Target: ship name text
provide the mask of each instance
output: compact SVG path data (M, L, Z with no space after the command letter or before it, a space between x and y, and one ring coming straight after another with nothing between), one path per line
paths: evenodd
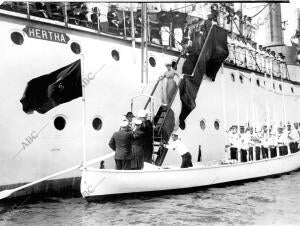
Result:
M39 39L56 42L67 44L70 39L65 33L56 32L48 30L32 27L27 26L22 30L29 36L27 37Z

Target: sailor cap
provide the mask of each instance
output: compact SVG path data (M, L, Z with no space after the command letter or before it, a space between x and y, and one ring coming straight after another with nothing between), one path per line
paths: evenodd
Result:
M172 135L179 136L179 133L176 131L175 130L172 134Z
M138 115L137 116L142 118L147 116L147 112L148 113L146 110L142 109L138 111Z
M126 120L122 120L120 123L120 127L124 127L128 126L128 121Z
M141 125L142 124L142 120L138 119L135 119L134 122L135 125Z

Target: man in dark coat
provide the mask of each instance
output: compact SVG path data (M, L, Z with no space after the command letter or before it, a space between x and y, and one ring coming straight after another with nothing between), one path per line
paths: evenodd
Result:
M133 139L133 133L127 130L128 124L129 123L125 120L121 122L120 126L120 130L114 133L109 143L110 148L114 150L116 152L115 155L116 169L119 170L130 170L131 168L131 161L132 157L131 152L131 143Z
M141 129L142 120L137 119L134 121L134 125L135 127L133 133L133 135L134 139L132 140L131 147L132 154L131 169L135 170L139 170L143 168L144 166L144 148L143 150L144 142L144 133Z
M150 113L151 115L151 112L147 110L141 110L138 112L138 116L139 118L142 122L141 127L141 131L143 131L144 135L143 141L144 157L144 161L150 163L152 163L153 147L153 127L152 122L148 119L147 118Z

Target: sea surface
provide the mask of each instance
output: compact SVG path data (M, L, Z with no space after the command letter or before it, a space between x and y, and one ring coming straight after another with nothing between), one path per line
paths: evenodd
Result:
M0 225L130 225L223 225L300 225L300 171L296 171L279 177L260 180L231 186L210 188L186 194L172 195L166 195L158 197L140 197L135 199L131 199L102 203L87 203L84 199L78 198L52 198L42 201L37 201L29 203L25 200L14 205L0 205Z

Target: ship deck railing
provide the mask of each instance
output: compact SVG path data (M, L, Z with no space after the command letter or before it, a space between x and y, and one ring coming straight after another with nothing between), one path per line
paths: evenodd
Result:
M54 25L60 27L65 27L70 29L79 30L85 32L91 33L96 35L100 35L111 38L132 42L134 41L137 45L137 48L141 43L140 38L133 38L126 35L122 35L118 33L109 32L108 25L107 21L102 23L107 23L107 28L102 30L100 29L94 29L91 27L73 24L68 22L68 16L64 16L63 21L56 20L52 18L45 18L32 15L32 9L29 8L29 3L27 3L27 7L21 8L14 8L14 9L7 7L4 5L0 5L0 14L2 14L14 17L40 22L45 24L49 24ZM259 70L240 66L236 64L230 62L227 58L224 63L224 64L230 67L237 68L242 71L254 72L258 75L263 77L265 76L269 78L271 77L275 80L290 83L294 85L300 85L300 82L291 80L292 79L276 74L270 75ZM164 51L178 56L180 54L180 50L170 45L166 46L152 42L148 42L148 47L159 48Z

